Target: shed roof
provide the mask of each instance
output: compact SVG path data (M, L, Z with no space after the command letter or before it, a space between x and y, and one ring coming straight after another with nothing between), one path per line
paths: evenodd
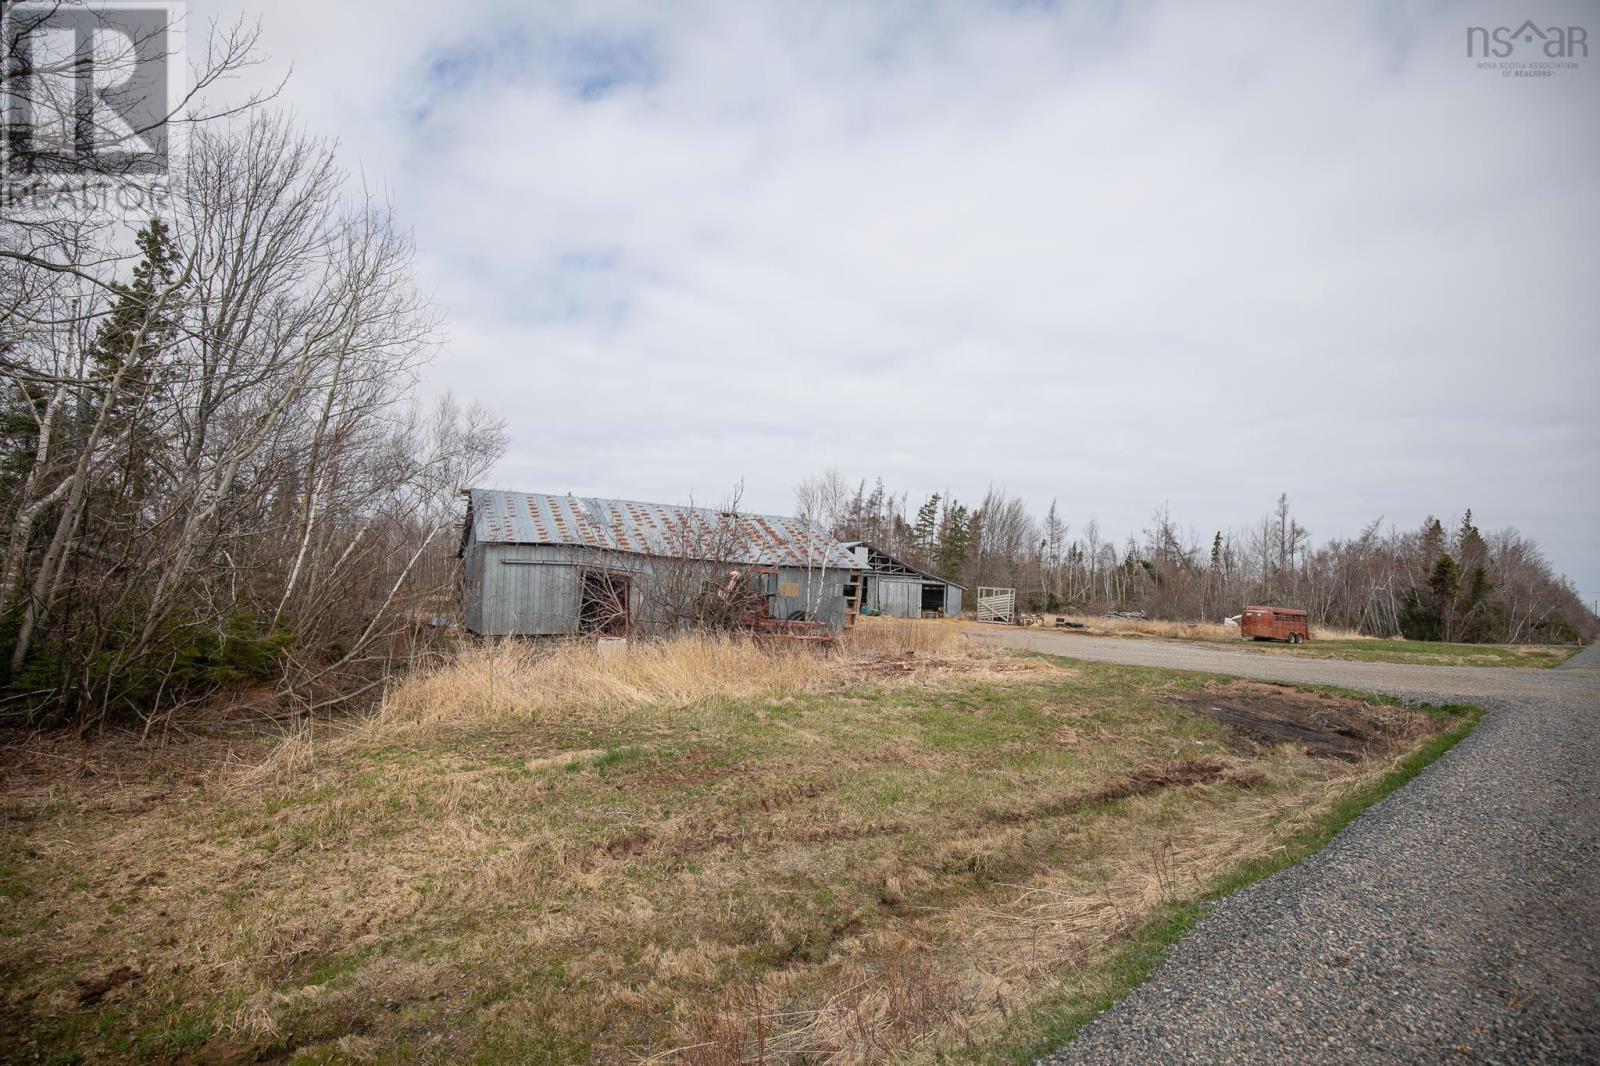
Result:
M869 569L875 573L890 577L915 577L927 582L943 584L965 589L962 585L911 565L881 550L866 542L850 542L846 548L861 547L867 549L869 558Z
M470 489L466 531L482 543L574 545L648 555L772 566L823 566L840 569L864 569L852 553L817 526L792 517L758 515L687 506L487 489Z

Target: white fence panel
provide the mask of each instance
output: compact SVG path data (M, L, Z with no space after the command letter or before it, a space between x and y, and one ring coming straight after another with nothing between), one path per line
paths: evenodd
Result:
M982 587L978 589L977 608L977 620L1010 624L1015 618L1016 589L1012 588Z

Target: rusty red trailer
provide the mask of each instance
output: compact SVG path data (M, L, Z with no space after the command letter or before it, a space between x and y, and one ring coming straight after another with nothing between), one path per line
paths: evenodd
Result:
M1244 607L1239 622L1242 637L1255 640L1278 640L1296 644L1310 639L1307 611L1297 609L1259 605Z

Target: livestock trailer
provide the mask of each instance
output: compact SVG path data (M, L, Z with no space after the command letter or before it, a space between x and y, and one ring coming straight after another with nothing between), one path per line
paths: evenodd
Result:
M1242 637L1254 640L1274 640L1297 644L1310 638L1307 612L1303 610L1269 606L1245 606L1239 621Z

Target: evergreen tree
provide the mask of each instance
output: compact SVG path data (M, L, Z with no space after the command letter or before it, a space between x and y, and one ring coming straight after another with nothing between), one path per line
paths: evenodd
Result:
M1445 545L1445 536L1441 522L1436 517L1430 516L1424 521L1421 534L1421 557L1425 565L1431 567L1443 550Z
M883 541L886 530L884 520L886 513L886 491L882 479L877 478L871 493L867 498L865 507L864 524L869 537L876 541Z
M1457 613L1461 621L1457 639L1469 642L1484 642L1496 639L1496 622L1499 611L1489 598L1493 588L1487 567L1481 563L1476 563L1468 569L1456 607Z
M918 510L912 533L914 549L914 561L919 565L926 565L937 553L940 528L939 524L941 495L936 492L930 496Z
M133 499L145 496L156 473L156 456L161 445L152 409L159 399L163 384L160 372L162 354L170 348L177 333L176 295L167 293L176 275L178 253L166 222L154 218L136 234L141 256L128 283L114 283L112 308L101 323L89 352L98 380L107 386L120 373L119 399L109 413L113 425L124 431L127 439L118 468ZM91 398L80 414L88 422L98 416L98 400Z
M174 281L178 257L167 223L159 219L154 219L138 231L136 241L141 257L135 266L129 283L115 283L111 286L114 297L112 309L100 326L90 353L103 376L109 377L126 364L143 364L152 361L171 340L175 329L175 301L170 297L163 303L160 296Z
M1455 554L1464 572L1474 567L1481 565L1486 559L1488 553L1487 544L1472 520L1472 513L1469 507L1464 516L1456 537Z
M966 519L966 554L970 560L972 569L968 576L968 584L976 587L982 584L985 576L986 548L984 537L985 509L980 505L969 512Z
M971 518L965 506L953 500L945 510L939 536L938 567L940 575L947 580L959 582L971 547Z
M1433 608L1444 640L1451 640L1454 602L1460 588L1460 568L1452 555L1447 552L1439 556L1430 573L1428 583L1433 599Z

